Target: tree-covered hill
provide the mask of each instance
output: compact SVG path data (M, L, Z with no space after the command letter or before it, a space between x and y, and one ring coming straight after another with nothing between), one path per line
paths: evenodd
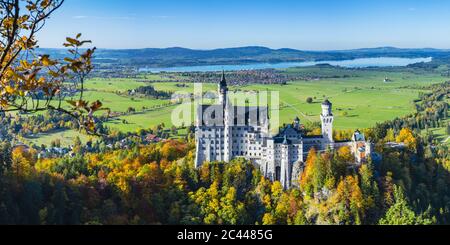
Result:
M94 62L99 63L112 63L125 65L155 67L189 66L200 65L248 64L266 62L270 63L289 62L315 61L334 60L341 60L361 58L388 57L415 58L423 57L446 58L450 56L450 50L430 49L403 49L390 47L370 48L365 49L322 51L306 51L286 48L280 49L271 49L266 47L252 46L246 47L228 48L208 50L197 50L177 47L169 48L124 49L97 49ZM49 54L54 57L58 58L62 58L66 51L62 49L39 49L39 52Z
M369 163L358 169L348 168L349 154L343 151L321 154L311 153L302 179L299 183L300 187L284 191L279 182L273 183L263 177L253 165L241 158L228 163L208 163L197 170L192 167L193 156L191 147L185 143L170 141L165 143L138 148L64 159L36 160L34 154L19 148L10 151L7 145L3 144L1 160L3 165L0 189L0 223L5 224L380 224L448 224L449 218L450 176L447 168L436 160L427 158L418 159L412 149L399 152L386 149L383 153L384 160L379 164ZM13 159L7 160L10 152Z

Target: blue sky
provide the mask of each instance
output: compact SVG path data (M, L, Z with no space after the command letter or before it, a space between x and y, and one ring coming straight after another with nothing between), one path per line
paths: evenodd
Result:
M327 50L385 46L450 48L450 1L436 0L324 0L307 1L295 0L245 0L210 1L192 0L66 0L65 4L53 16L39 35L40 47L60 47L66 36L73 36L79 32L94 42L95 46L102 48L118 48L183 47L199 49L207 49L255 45L276 48L293 48L307 50Z

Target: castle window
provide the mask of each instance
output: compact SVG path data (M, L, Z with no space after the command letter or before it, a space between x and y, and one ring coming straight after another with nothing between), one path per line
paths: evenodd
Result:
M281 167L276 167L275 170L275 181L280 181L281 179Z

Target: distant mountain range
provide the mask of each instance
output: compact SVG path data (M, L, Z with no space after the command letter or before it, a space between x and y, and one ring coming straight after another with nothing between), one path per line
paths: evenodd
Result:
M247 47L228 48L209 50L197 50L177 47L171 48L121 49L97 49L95 56L95 63L129 65L143 67L168 67L179 66L212 65L245 64L259 63L263 62L268 63L293 62L311 61L342 60L361 58L386 57L415 58L425 57L442 58L450 57L450 50L428 48L418 49L407 49L391 47L368 48L348 50L314 51L306 51L286 48L280 49L271 49L266 47L254 46ZM39 52L46 53L58 58L64 57L67 54L65 49L39 49Z

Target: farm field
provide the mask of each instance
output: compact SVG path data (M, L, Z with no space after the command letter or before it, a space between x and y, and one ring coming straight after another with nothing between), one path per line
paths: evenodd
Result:
M38 145L36 146L45 145L50 146L52 142L58 139L60 140L62 148L63 147L67 147L73 145L73 140L78 136L83 144L87 142L91 139L93 139L93 137L81 133L75 130L61 130L57 131L48 133L43 133L33 136L35 137L29 137L24 139L31 145Z
M131 115L122 116L118 118L105 123L105 125L112 129L124 132L135 132L140 129L147 129L160 124L164 123L166 127L170 127L172 125L170 122L172 109L176 106L171 106L151 111L142 113L138 113Z
M162 105L168 103L168 101L162 100L142 98L127 96L118 95L114 93L107 92L91 91L86 91L85 96L86 100L90 101L99 100L103 103L105 108L108 108L115 112L126 112L129 107L133 107L137 110L142 110L142 107L150 108L156 106Z
M132 79L116 79L98 78L94 78L89 80L85 83L85 88L88 90L93 90L110 92L123 91L130 90L140 86L144 86L145 84L146 83L136 81Z
M377 123L410 113L414 110L413 101L421 90L420 87L434 83L442 82L443 78L432 74L421 74L389 72L372 72L362 73L356 72L357 77L317 80L319 81L300 81L292 82L287 85L252 85L239 88L245 90L272 90L280 92L280 100L281 106L280 116L281 122L291 122L293 118L297 115L304 121L318 121L321 109L321 103L326 97L333 103L335 118L335 127L338 129L347 129L364 128L372 126ZM309 104L305 101L309 97L314 98L314 102ZM387 76L392 81L385 84L384 80Z

